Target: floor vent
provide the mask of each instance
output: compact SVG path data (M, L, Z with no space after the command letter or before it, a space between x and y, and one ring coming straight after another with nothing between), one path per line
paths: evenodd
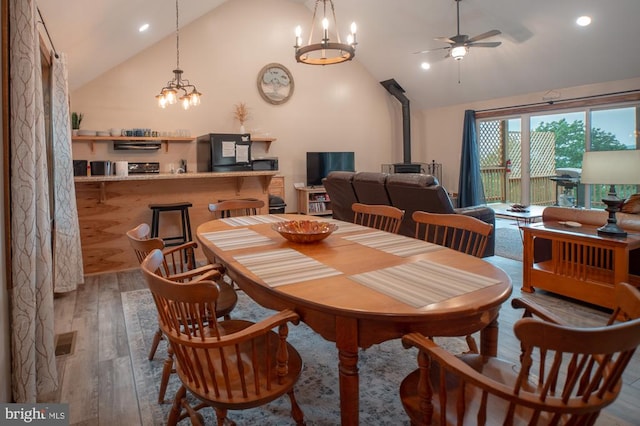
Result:
M55 337L55 356L64 356L73 354L75 347L77 331L67 332L68 333L57 334Z

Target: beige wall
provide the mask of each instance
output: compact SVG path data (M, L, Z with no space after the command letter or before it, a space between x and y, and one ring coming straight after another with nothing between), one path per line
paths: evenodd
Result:
M339 65L320 67L297 64L293 57L293 29L297 25L309 26L309 10L299 4L283 0L236 0L225 4L180 30L180 63L186 76L204 94L201 107L184 112L176 105L163 110L157 108L154 97L168 80L175 65L175 37L171 36L72 93L72 110L85 113L82 128L97 130L140 127L164 130L189 129L194 136L210 132L238 132L239 124L233 117L233 106L241 101L247 103L251 116L245 127L256 136L271 136L277 139L266 154L263 144L254 144L254 156L279 156L280 169L286 180L288 212L295 209L295 193L292 183L305 181L305 151L336 150L356 151L356 169L377 172L382 163L402 162L402 127L401 106L357 60ZM511 97L412 112L412 161L443 163L443 185L451 191L457 192L464 109L481 109L540 102L546 91ZM74 144L74 158L92 160L160 161L163 171L171 164L184 157L191 165L195 160L195 144L171 144L168 153L142 154L124 154L111 151L110 143L101 143L92 154L86 144ZM269 62L278 62L289 68L295 80L295 93L288 103L277 106L267 104L258 94L256 80L259 70ZM640 78L571 88L551 88L567 98L635 89L640 86Z
M443 163L443 183L451 192L457 192L464 112L468 109L479 110L541 102L546 91L518 96L490 100L441 108L430 109L422 111L422 121L424 138L418 142L426 148L425 155L429 160L434 159L438 162ZM552 88L565 99L610 93L636 89L640 88L640 78L560 89Z
M356 60L338 65L320 67L295 63L293 47L295 25L309 26L310 12L300 4L282 0L237 0L225 4L180 30L180 64L185 76L204 94L199 107L184 112L177 104L164 110L158 108L154 97L172 76L171 70L175 68L175 36L171 36L99 77L71 94L72 111L84 112L83 129L106 130L110 128L150 128L162 131L189 129L192 136L213 132L239 132L239 123L233 118L233 106L244 101L250 109L250 119L244 126L255 136L269 136L277 138L267 155L262 144L254 144L253 156L278 156L281 173L286 179L288 212L295 209L293 182L304 182L306 178L306 151L355 151L357 170L379 171L381 164L402 161L400 104ZM171 144L168 153L140 154L123 154L111 151L110 143L97 144L95 152L91 153L88 145L75 143L74 158L92 160L160 161L162 170L167 170L169 165L184 157L191 165L195 160L195 144ZM276 106L266 103L260 96L256 87L257 76L262 66L272 62L282 63L292 72L296 91L287 103ZM414 114L414 141L420 137L419 114Z

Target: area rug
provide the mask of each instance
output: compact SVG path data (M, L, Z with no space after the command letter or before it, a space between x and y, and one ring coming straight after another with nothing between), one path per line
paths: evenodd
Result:
M162 368L166 355L166 342L161 342L154 359L150 362L146 357L157 326L155 306L148 290L137 290L121 294L141 416L143 425L165 425L172 399L179 387L179 379L174 374L170 379L164 404L158 404L157 399ZM360 397L360 424L374 425L400 425L410 424L400 402L398 392L401 380L417 366L415 348L407 350L402 347L400 340L396 339L359 351ZM302 356L305 366L295 390L297 399L304 413L306 425L340 425L337 350L334 343L326 341L303 323L289 328L289 340ZM289 398L285 396L262 407L240 411L229 411L229 417L240 425L286 425L295 424L290 416ZM256 321L269 316L272 312L259 306L240 290L238 304L232 313L232 317ZM435 341L456 354L468 349L463 339L443 338ZM201 411L207 424L216 424L213 409L206 408ZM189 424L188 418L180 424Z
M495 241L495 255L508 258L515 260L522 261L523 253L523 246L521 234L517 226L511 226L507 227L502 227L496 228Z

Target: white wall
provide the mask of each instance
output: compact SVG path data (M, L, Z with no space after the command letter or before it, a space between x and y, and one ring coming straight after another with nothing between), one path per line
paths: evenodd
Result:
M479 110L541 102L546 91L519 96L489 100L440 108L429 109L422 111L422 123L424 137L421 141L426 150L425 155L429 160L434 159L438 162L443 163L443 185L453 192L457 192L464 113L468 109ZM640 78L633 79L559 89L553 88L557 92L565 99L625 91L640 88Z
M99 77L71 94L72 111L84 112L83 129L104 130L111 128L150 128L161 131L189 129L192 136L213 132L239 132L239 124L233 117L234 105L244 101L249 107L251 117L244 125L255 136L271 136L277 138L267 155L264 151L264 144L254 144L254 156L266 155L279 157L280 171L286 180L288 212L295 210L295 193L292 182L304 182L306 178L306 151L355 151L356 170L379 171L381 164L402 161L400 104L356 60L338 65L322 67L295 63L294 55L294 27L299 24L309 26L310 11L299 4L283 0L236 0L225 4L180 30L180 64L185 76L203 93L202 105L185 112L177 104L163 109L158 108L154 97L172 76L171 72L175 67L175 35L169 37ZM167 170L169 164L185 157L191 165L195 160L195 144L171 144L168 153L142 154L123 154L110 151L110 143L96 144L95 152L91 153L88 145L75 143L74 159L144 161L160 161L162 170ZM287 103L275 106L267 103L260 97L256 86L257 76L262 67L271 62L282 63L292 72L296 91ZM414 142L421 128L419 124L420 114L414 114Z

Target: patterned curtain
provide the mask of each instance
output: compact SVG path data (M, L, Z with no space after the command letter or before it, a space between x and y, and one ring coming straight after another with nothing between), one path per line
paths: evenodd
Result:
M58 380L55 361L51 237L44 116L39 37L37 26L35 0L10 0L10 90L11 172L10 176L11 212L12 287L10 297L11 304L12 382L13 397L16 402L36 402L38 395L56 390Z
M478 148L475 115L475 111L471 110L465 110L463 133L458 194L458 207L467 207L485 204L485 200L483 184L481 176L480 167L479 150Z
M83 283L83 269L79 227L74 184L70 120L69 111L66 55L62 53L52 59L52 73L53 77L51 99L52 106L53 168L54 214L53 256L54 264L54 292L66 292L75 290L78 284Z

